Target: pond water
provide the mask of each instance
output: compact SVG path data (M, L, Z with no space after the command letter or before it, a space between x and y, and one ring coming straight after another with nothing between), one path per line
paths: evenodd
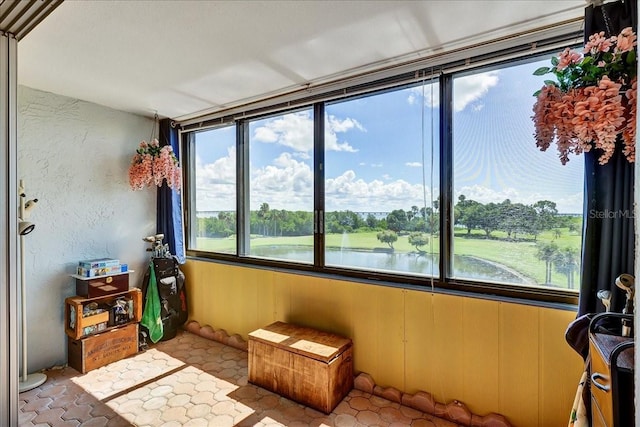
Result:
M439 273L439 256L426 254L359 251L344 249L327 249L325 253L325 264L329 266L356 268L386 272L404 272L421 275L438 277ZM520 284L532 284L532 282L521 276L498 264L473 257L454 255L454 267L453 276L471 280L483 280L497 282ZM313 263L313 251L307 247L278 246L252 248L252 256L309 263Z

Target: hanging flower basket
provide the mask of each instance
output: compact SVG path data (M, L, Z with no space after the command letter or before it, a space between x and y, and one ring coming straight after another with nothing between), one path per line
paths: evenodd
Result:
M629 26L622 30L619 35L606 38L603 31L590 36L582 54L567 48L557 57L551 58L552 67L540 67L533 75L555 74L557 81L546 80L544 86L534 94L538 99L533 107L536 145L544 152L555 139L562 164L569 162L569 153L578 154L597 148L602 153L598 160L601 165L606 164L614 153L617 141L622 140L622 151L629 163L635 161L636 109L637 94L636 35Z
M170 145L160 146L157 139L153 139L148 143L143 140L132 159L129 171L129 183L132 190L138 190L152 186L162 186L164 180L167 184L173 190L179 191L181 187L181 169Z

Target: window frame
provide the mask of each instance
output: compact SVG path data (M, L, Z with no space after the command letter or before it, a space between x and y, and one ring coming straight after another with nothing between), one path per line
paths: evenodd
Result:
M208 260L260 268L276 269L291 273L319 275L344 280L351 280L397 287L502 299L529 304L549 306L577 305L579 294L574 290L531 286L452 278L454 220L453 215L453 102L453 78L474 70L504 67L555 53L559 43L578 44L576 32L546 42L546 47L523 53L523 48L518 48L515 55L502 51L481 55L472 66L466 60L464 65L458 61L444 64L437 71L432 68L392 76L335 93L322 93L296 103L274 104L252 110L250 104L241 115L230 115L181 127L181 132L186 186L185 196L185 235L192 237L191 201L195 194L192 168L195 139L190 136L194 132L232 123L236 124L237 220L237 254L210 252L191 248L191 239L186 242L188 258ZM326 104L403 88L425 80L425 75L431 76L438 74L440 103L439 114L439 152L440 228L439 251L440 255L439 276L433 278L408 274L325 265L324 204L325 177L324 172L324 118ZM314 119L314 147L313 151L314 179L314 259L313 264L253 257L247 255L249 232L249 193L248 142L249 122L260 118L302 110L312 108Z

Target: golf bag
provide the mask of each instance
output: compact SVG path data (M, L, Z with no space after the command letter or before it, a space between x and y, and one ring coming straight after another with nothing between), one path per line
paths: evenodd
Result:
M155 272L156 282L161 308L161 318L163 326L163 335L160 341L168 340L176 336L178 328L186 322L188 315L187 307L186 290L184 285L185 277L179 267L178 260L174 257L167 257L157 258L153 257L152 264ZM144 277L142 287L143 309L146 304L146 298L150 277L150 267L148 267ZM145 326L140 328L146 330Z

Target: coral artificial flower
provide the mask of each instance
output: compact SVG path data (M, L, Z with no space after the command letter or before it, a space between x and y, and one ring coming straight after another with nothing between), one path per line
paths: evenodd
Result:
M533 107L534 135L538 147L544 152L555 139L562 165L569 161L569 154L578 154L596 149L600 150L599 164L606 164L615 152L618 141L622 141L622 152L630 163L635 161L636 108L637 89L635 48L637 44L636 35L630 27L621 30L620 35L606 38L603 32L591 35L584 47L585 57L568 48L552 59L552 67L542 67L535 71L534 75L554 74L558 82L548 81L535 95L537 99Z
M151 186L162 186L165 180L170 188L179 191L181 187L181 169L170 145L160 147L158 139L154 139L148 143L143 140L132 159L129 171L129 183L132 190L139 190Z

